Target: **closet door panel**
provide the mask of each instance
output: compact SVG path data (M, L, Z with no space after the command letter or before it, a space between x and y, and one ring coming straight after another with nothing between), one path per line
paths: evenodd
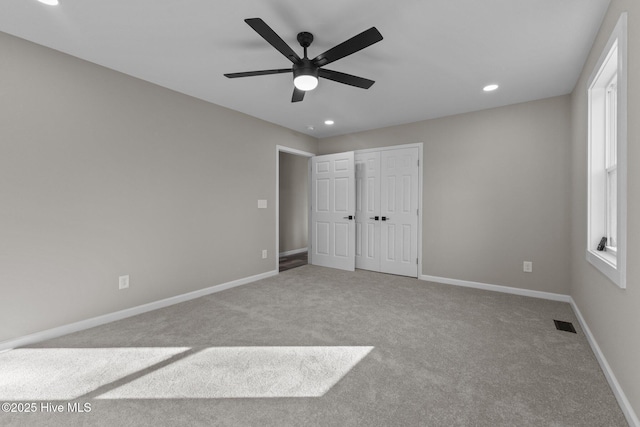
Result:
M379 216L380 206L380 152L356 154L355 158L356 172L356 253L355 264L356 268L379 271L380 267L380 222L375 220L375 216Z
M381 152L381 229L381 244L380 271L387 273L417 277L417 244L418 222L418 179L419 175L418 158L419 148L407 148L403 149L387 150Z
M347 152L329 155L317 156L310 159L311 167L311 253L310 262L316 265L353 271L355 266L355 234L354 213L356 201L356 192L354 166L354 152Z

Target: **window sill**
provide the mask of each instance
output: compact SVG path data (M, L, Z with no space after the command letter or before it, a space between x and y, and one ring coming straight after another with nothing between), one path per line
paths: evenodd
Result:
M590 263L620 288L626 288L626 284L625 281L617 268L617 256L611 253L604 251L596 251L587 249L586 254L587 261Z
M617 258L616 255L608 251L590 251L592 255L599 258L610 266L611 268L616 269L617 262Z

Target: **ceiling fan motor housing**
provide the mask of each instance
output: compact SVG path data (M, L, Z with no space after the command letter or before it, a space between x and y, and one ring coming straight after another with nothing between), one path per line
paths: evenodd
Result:
M302 58L300 64L293 64L293 71L294 79L299 76L304 75L313 76L317 78L318 76L318 67L314 65L310 59L306 58Z

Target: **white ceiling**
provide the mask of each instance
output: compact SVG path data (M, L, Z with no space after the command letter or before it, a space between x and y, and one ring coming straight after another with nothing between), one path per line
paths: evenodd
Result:
M2 0L0 30L130 75L223 106L320 138L571 93L610 0L339 0L239 0L235 1L209 0L62 0L55 8L32 0ZM291 104L292 75L283 74L227 80L222 73L291 67L291 63L259 36L243 19L260 17L299 54L303 52L295 38L299 31L309 31L316 37L308 52L310 58L375 25L385 40L332 64L328 68L376 80L368 91L325 80L300 103ZM481 90L487 83L500 83L499 90L488 94ZM322 123L329 117L337 123L330 128Z

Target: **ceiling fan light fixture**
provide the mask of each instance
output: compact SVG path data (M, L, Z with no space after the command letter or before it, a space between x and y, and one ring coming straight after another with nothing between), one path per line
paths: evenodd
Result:
M318 84L318 67L314 66L309 59L305 58L298 64L293 66L294 86L298 89L304 91L309 91L315 89Z
M299 75L294 78L294 84L297 89L304 91L308 91L312 90L316 88L318 84L318 77L311 75Z

